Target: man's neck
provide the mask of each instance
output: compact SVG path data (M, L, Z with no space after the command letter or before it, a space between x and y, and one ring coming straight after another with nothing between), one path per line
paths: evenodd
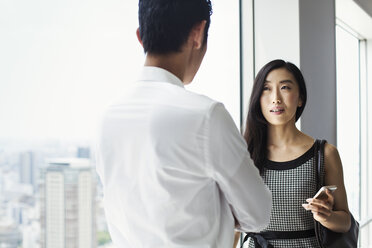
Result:
M166 70L170 72L176 76L183 82L185 82L186 72L186 61L187 61L184 54L182 53L170 53L172 54L163 55L159 55L147 54L146 57L145 62L145 66L152 66L161 68Z

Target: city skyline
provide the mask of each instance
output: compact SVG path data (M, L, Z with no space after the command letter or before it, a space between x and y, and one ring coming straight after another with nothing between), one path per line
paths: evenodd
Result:
M77 240L88 245L80 245L75 247L109 247L110 241L104 214L102 202L102 191L94 167L94 155L91 147L71 143L57 144L51 149L51 143L47 142L35 149L31 148L8 151L4 149L0 151L0 246L8 244L10 248L18 248L20 244L24 248L41 248L47 233L45 227L47 212L52 219L49 219L49 226L53 223L54 229L48 232L53 232L58 226L58 222L73 225L68 228L77 232L66 233L67 237L66 241L71 244ZM60 222L52 216L59 216L57 211L64 207L68 213L65 217L65 221ZM63 183L59 185L57 179L65 178ZM64 189L62 196L57 193L58 189ZM77 239L77 235L82 235L83 239ZM39 173L32 174L32 170Z

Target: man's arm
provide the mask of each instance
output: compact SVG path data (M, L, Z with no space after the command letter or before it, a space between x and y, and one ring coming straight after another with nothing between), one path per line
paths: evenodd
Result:
M247 150L246 143L237 129L231 117L222 104L216 104L212 110L209 117L209 129L207 149L207 161L213 176L231 207L232 212L239 224L238 229L245 232L256 232L261 230L266 227L269 221L272 201L270 192L264 184L258 170L254 165Z

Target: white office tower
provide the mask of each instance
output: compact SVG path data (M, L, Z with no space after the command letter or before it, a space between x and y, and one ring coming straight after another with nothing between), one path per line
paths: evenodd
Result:
M88 159L61 159L50 161L43 173L43 182L40 186L41 202L41 247L48 248L96 248L95 208L95 189L96 185L93 174L92 168Z

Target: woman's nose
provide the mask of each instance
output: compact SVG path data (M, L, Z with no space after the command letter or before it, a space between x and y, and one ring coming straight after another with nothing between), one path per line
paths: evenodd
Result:
M275 87L272 91L272 96L271 94L272 99L272 103L275 104L280 104L282 102L281 99L280 89L275 89Z

